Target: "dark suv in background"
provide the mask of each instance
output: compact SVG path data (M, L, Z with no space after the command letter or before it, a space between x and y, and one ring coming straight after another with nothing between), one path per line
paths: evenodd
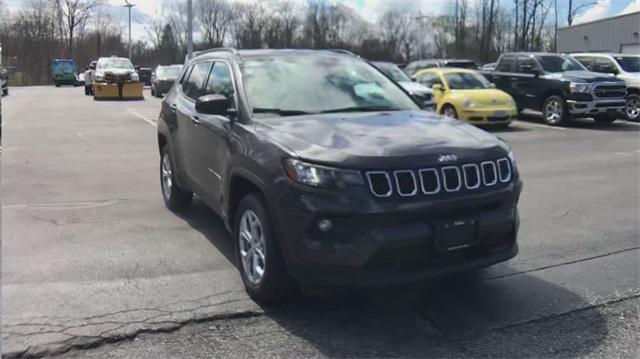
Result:
M467 124L422 111L404 90L361 58L341 52L300 50L253 50L215 49L199 53L186 63L177 81L163 100L158 126L161 188L166 207L177 212L189 205L194 193L222 217L233 238L240 273L248 293L258 301L277 299L299 287L372 287L421 280L434 276L491 265L517 255L518 210L521 182L509 145L488 133Z

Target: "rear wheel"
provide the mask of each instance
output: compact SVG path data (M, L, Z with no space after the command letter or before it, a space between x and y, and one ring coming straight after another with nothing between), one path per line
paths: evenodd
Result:
M567 121L568 115L564 99L557 95L553 95L548 97L545 101L543 105L543 117L546 123L553 126L561 125Z
M236 253L238 259L241 276L247 292L253 299L259 302L267 302L282 298L292 294L296 285L289 275L276 239L268 210L261 196L256 193L247 194L240 202L235 217L235 227L234 234Z
M172 211L177 212L185 209L190 203L194 193L181 189L175 179L174 168L170 154L169 148L166 144L162 149L161 153L160 168L160 173L161 187L165 206Z
M626 98L626 104L625 109L626 119L630 121L640 121L640 95L636 94L629 94Z
M445 116L457 119L458 117L457 112L453 106L451 105L444 105L444 106L441 111L441 114Z

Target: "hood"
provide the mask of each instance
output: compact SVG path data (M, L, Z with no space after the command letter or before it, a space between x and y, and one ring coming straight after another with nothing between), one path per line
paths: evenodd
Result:
M433 90L427 87L426 86L416 82L410 82L402 81L404 82L399 82L400 86L402 86L407 92L412 93L427 93L432 94Z
M460 98L464 100L468 99L478 104L486 106L503 106L508 105L512 103L512 99L510 95L503 91L496 89L479 89L477 90L452 90L453 95Z
M560 73L554 73L543 76L544 78L575 82L585 82L587 83L603 81L616 81L616 79L613 75L593 72L587 71L567 71Z
M410 165L436 163L439 156L445 154L455 154L459 159L470 158L477 159L492 151L499 156L505 156L508 148L506 144L493 135L477 128L459 121L423 111L393 111L389 112L378 112L314 115L256 119L256 134L267 136L293 152L292 155L317 163L353 168L396 168L406 163Z

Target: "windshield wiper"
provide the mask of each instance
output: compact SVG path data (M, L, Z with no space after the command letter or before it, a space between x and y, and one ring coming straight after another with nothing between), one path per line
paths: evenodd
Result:
M352 107L348 107L321 111L321 113L329 113L350 112L362 112L385 111L399 111L400 109L394 107L384 106L354 106Z
M292 116L309 114L313 114L314 113L305 111L297 110L291 110L272 108L254 108L252 113L272 113L277 114L281 116Z

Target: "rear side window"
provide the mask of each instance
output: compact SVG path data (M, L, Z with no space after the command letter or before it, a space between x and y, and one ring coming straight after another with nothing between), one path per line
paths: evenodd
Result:
M529 69L532 69L537 70L538 68L536 63L532 58L528 57L519 57L517 63L517 72L521 73L525 73L529 72Z
M222 62L216 62L214 65L206 85L203 95L215 94L222 95L226 97L230 100L234 98L234 89L231 74L229 67L226 63Z
M505 72L509 72L513 71L513 66L515 62L515 58L511 57L503 57L496 68L496 71Z
M591 71L592 71L593 64L595 59L593 57L589 57L581 56L579 57L575 57L576 59L577 60L588 69Z
M203 90L205 82L209 73L212 63L210 62L203 62L194 65L192 70L187 79L182 84L182 89L185 95L190 98L194 100L203 95Z
M592 66L591 71L603 73L610 73L617 74L618 72L617 68L613 61L607 58L597 58L595 61L594 65Z

